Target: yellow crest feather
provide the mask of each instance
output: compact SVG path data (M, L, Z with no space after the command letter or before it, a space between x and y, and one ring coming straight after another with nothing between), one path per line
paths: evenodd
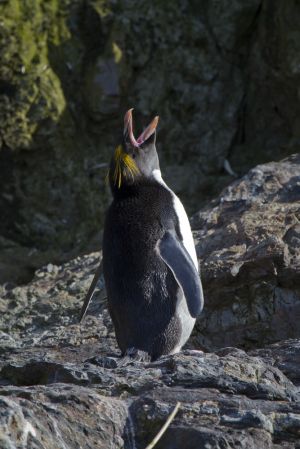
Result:
M122 181L122 176L125 174L124 171L129 173L133 179L139 172L139 170L136 164L130 155L123 151L121 144L115 150L114 156L115 162L115 168L113 176L114 184L120 188Z

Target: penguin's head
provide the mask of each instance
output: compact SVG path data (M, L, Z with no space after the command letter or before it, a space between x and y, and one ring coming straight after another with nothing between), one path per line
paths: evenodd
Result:
M132 108L126 112L124 119L124 127L122 143L116 147L111 162L109 173L109 180L113 193L124 187L140 183L144 180L153 178L153 171L159 169L159 160L155 145L156 137L156 128L158 123L159 117L155 117L148 126L136 140L133 133L132 114Z

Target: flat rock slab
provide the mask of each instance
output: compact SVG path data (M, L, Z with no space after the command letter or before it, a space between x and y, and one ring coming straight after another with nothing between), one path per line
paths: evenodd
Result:
M125 366L118 366L120 360L116 354L94 357L84 360L86 355L81 347L74 347L64 352L64 362L60 358L58 349L46 356L44 349L26 349L20 362L18 352L7 354L6 360L2 360L0 372L0 398L1 408L0 423L1 447L70 448L84 447L89 448L144 448L160 429L177 402L181 402L179 413L157 447L162 448L198 448L200 444L209 444L213 447L273 448L280 447L296 448L300 437L300 390L276 367L264 360L265 352L253 357L238 349L226 348L216 353L205 353L187 350L180 354L163 358L153 363L132 362ZM268 361L272 354L271 346L268 350ZM292 345L299 347L299 342L293 341ZM274 353L274 360L278 351L276 346Z

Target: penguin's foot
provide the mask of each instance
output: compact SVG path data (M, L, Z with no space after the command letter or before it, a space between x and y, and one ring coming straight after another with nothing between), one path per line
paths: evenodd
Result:
M151 361L151 357L147 352L139 350L133 347L128 349L127 349L123 356L122 357L118 362L118 367L122 367L137 362L148 363Z

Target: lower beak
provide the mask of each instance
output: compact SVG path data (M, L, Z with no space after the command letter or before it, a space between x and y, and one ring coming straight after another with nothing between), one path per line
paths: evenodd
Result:
M159 120L159 116L156 116L138 138L137 141L138 145L140 145L150 137L155 131Z

